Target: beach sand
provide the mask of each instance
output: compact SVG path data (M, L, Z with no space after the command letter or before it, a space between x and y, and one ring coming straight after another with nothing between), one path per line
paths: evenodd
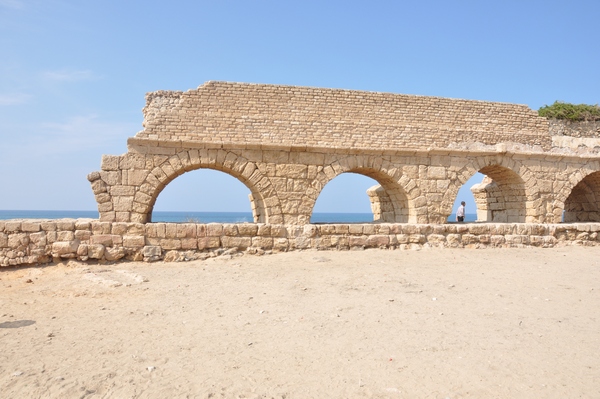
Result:
M306 251L260 256L223 257L184 263L120 263L112 265L67 264L0 270L0 398L475 398L600 398L600 246L546 249L425 250L417 251L374 250L339 252Z

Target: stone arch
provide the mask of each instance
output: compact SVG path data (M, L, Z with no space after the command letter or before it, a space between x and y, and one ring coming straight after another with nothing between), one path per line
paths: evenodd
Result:
M478 210L478 221L520 223L533 223L538 222L544 210L533 207L540 195L535 183L536 179L533 173L524 165L517 162L513 159L503 156L490 156L476 159L464 166L457 174L454 183L450 185L444 197L441 208L445 219L451 214L454 201L461 186L465 184L475 173L479 172L487 176L481 184L473 186L472 190Z
M282 223L282 217L281 206L269 179L260 172L256 164L233 152L220 149L205 150L190 150L182 151L172 156L154 163L158 165L153 169L148 174L134 200L134 212L139 220L150 222L153 208L160 192L172 181L179 176L190 171L204 168L217 170L228 174L243 183L251 192L249 196L255 223Z
M427 210L425 206L417 207L416 204L421 196L421 192L412 179L402 174L402 170L381 157L366 155L350 155L338 159L327 165L318 173L304 199L308 204L311 214L317 199L325 185L338 176L344 173L356 173L375 179L379 185L370 188L367 192L371 201L371 205L376 221L395 223L423 223L427 216Z
M600 222L600 171L596 171L588 174L579 181L571 190L568 196L564 201L564 222Z

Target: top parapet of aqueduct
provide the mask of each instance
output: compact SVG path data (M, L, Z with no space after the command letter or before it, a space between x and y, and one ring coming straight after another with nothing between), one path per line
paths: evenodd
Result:
M552 147L548 121L525 105L386 93L290 86L220 82L210 81L191 91L158 91L147 94L144 110L144 129L131 140L130 145L148 140L239 145L260 145L355 150L388 150L461 148L460 143L479 143L485 145L495 145L499 143L514 143L547 151Z

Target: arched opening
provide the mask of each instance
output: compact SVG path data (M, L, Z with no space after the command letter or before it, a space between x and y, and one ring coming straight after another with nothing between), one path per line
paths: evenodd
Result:
M407 223L409 216L409 210L407 197L399 184L390 177L382 172L369 169L360 168L340 174L327 183L317 198L311 217L311 223L391 222Z
M478 221L478 209L474 194L472 191L472 187L479 185L486 176L481 173L476 172L459 190L452 208L452 214L448 217L447 222L456 222L457 220L456 215L461 202L465 202L465 217L464 222L473 222Z
M152 209L151 218L152 222L183 222L206 223L215 222L230 223L253 222L256 216L256 205L250 190L240 181L227 173L212 169L202 168L180 175L163 188L158 196Z
M492 165L482 168L479 172L484 175L483 180L470 188L473 194L475 203L477 210L477 222L483 222L514 223L522 223L526 222L526 193L523 179L512 170L498 165Z
M565 201L564 214L564 222L600 222L600 172L594 172L587 176L575 186Z

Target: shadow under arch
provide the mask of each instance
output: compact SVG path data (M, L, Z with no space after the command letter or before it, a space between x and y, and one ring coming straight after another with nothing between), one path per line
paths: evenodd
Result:
M600 170L589 174L575 185L564 202L564 222L568 223L573 222L600 222Z
M527 218L527 197L524 180L515 172L508 168L497 165L490 165L480 169L479 172L485 175L481 183L471 187L477 208L477 222L483 222L512 223L525 223Z
M533 204L536 199L540 197L539 192L534 184L528 191L525 182L534 179L532 172L524 166L509 158L499 156L480 158L467 165L457 173L457 180L450 186L445 195L442 207L445 221L450 216L454 202L458 194L459 188L478 172L485 175L482 182L471 187L477 210L477 222L515 223L534 223L540 221L539 209L527 209L528 204Z
M315 180L320 189L315 190L316 194L314 198L310 198L312 204L310 208L312 216L317 199L325 185L338 176L344 173L353 173L363 175L371 178L379 184L372 187L367 190L373 214L374 222L397 223L417 222L417 213L413 205L413 201L409 197L400 182L411 181L403 175L395 168L387 168L383 164L380 170L372 166L352 165L347 165L343 159L337 161L336 165L337 169L335 175L329 176L325 173L320 173ZM415 184L413 194L421 193ZM356 162L356 157L352 162Z
M281 208L278 201L275 196L269 180L260 172L255 164L232 152L221 150L213 150L213 153L199 153L196 149L179 153L169 158L153 169L148 175L141 187L147 196L145 206L138 212L143 214L146 221L151 223L151 215L158 196L167 185L179 176L187 172L200 169L213 169L230 175L246 186L250 191L249 199L255 223L280 223L281 215ZM270 202L274 205L269 208L266 205L266 198L275 198ZM270 218L275 219L270 222Z

